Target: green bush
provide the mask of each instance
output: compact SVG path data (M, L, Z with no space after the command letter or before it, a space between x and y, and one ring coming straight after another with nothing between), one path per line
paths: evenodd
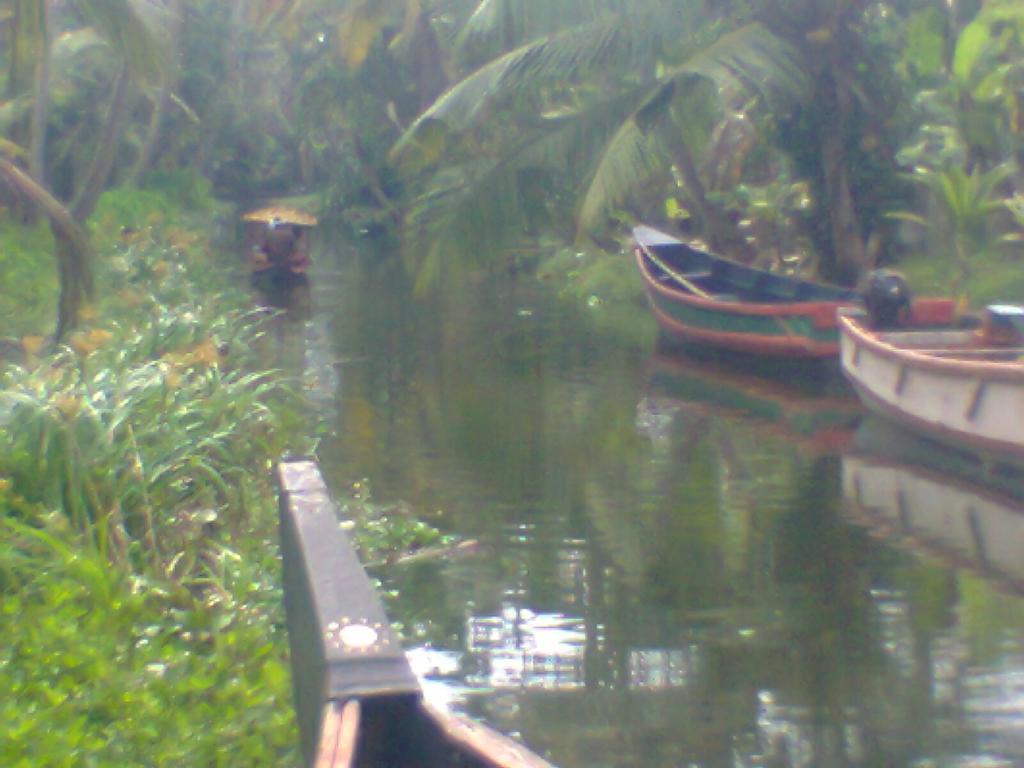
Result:
M158 227L138 237L124 238L104 257L103 298L61 348L31 354L22 366L9 366L0 376L0 628L6 639L0 657L0 763L13 766L296 765L298 737L294 727L277 561L274 496L269 471L273 460L290 450L309 451L303 401L282 374L261 369L257 355L264 316L249 309L247 296L201 259L204 239L179 228Z
M4 336L17 338L27 334L39 333L41 329L53 326L56 309L57 283L56 268L53 256L53 240L48 225L42 219L29 227L9 215L0 215L0 327Z

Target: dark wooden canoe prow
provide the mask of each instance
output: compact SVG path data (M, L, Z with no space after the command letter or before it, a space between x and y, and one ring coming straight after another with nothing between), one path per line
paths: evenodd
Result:
M475 768L551 768L550 764L516 742L483 725L429 706L423 700L421 688L389 623L376 590L363 569L355 549L340 520L315 460L285 460L278 465L280 533L284 572L284 598L291 649L295 706L306 765L318 768L434 766L465 766Z

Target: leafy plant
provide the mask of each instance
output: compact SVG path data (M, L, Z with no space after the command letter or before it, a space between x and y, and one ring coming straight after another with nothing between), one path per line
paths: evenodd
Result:
M275 505L269 475L270 462L289 450L308 451L302 400L282 373L265 370L258 356L262 314L246 310L248 298L211 264L205 238L144 210L157 198L140 197L137 212L146 229L111 235L114 251L104 261L109 297L84 313L86 323L57 348L25 344L27 360L0 372L0 630L9 640L0 652L0 687L11 693L0 702L0 763L16 766L289 764L297 760L275 542ZM121 201L120 220L131 202Z
M1012 166L1002 165L986 171L976 168L968 174L959 166L953 166L941 172L919 167L909 178L925 186L934 205L934 215L926 217L914 212L904 211L893 213L891 217L913 223L932 231L935 246L951 249L949 256L958 267L953 287L956 292L962 293L970 276L971 264L992 256L999 248L1017 240L1016 236L1002 233L998 225L998 216L1008 211L1007 201L999 194L999 185L1012 174Z

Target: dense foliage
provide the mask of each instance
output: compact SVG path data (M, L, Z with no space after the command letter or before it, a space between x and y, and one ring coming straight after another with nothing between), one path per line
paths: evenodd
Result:
M248 298L212 265L208 238L165 220L166 199L116 195L101 206L97 221L117 210L121 216L148 211L149 224L116 236L102 277L112 294L61 347L50 348L41 337L25 336L23 363L4 370L0 398L0 582L0 627L8 641L0 655L0 685L4 687L2 761L9 765L206 765L234 763L277 765L292 759L297 740L292 719L276 549L275 510L268 471L252 473L292 447L302 450L305 425L293 387L278 373L263 371L256 356L262 319L247 309Z
M279 570L272 463L284 454L311 452L317 427L298 381L268 366L275 348L265 334L280 316L252 306L250 292L240 289L234 257L217 252L210 238L218 206L201 180L171 176L160 189L116 190L101 198L90 224L101 261L102 300L83 309L82 324L59 345L28 331L19 339L18 362L0 368L0 629L9 640L0 652L0 686L10 693L1 704L0 759L5 765L280 765L298 762ZM359 544L369 560L446 542L435 529L411 518L396 518L371 504L365 487L353 488L349 512L360 520ZM15 255L23 260L46 239L32 229L19 241L14 227L9 242L25 245ZM22 286L42 285L35 275L14 275ZM21 322L24 330L42 318L31 312Z
M945 291L970 283L977 263L1015 253L1019 215L1022 11L1012 0L950 5L924 0L898 4L827 0L709 3L687 0L664 2L494 0L192 1L16 3L8 29L4 154L25 165L52 196L44 209L57 238L61 326L70 325L91 288L89 252L73 226L87 218L99 190L114 182L140 183L152 174L191 168L208 177L219 195L242 200L297 191L312 194L359 233L392 231L411 244L405 258L425 286L447 275L512 259L531 265L563 246L613 250L634 221L686 226L726 252L779 269L802 269L851 283L873 266L926 259L953 266ZM984 174L999 175L973 198L949 188ZM39 206L42 193L7 172L7 179ZM66 205L71 218L61 218L54 203Z

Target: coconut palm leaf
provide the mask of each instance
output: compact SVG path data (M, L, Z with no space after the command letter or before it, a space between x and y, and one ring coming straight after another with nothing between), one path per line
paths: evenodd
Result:
M635 0L593 0L583 4L576 0L548 0L540 4L534 0L481 0L472 15L463 26L455 43L461 51L508 49L550 34L554 30L565 29L586 24L599 16L615 15L621 17L647 15L653 10L672 14L677 18L688 11L692 12L695 4L688 2L658 0L652 3Z
M78 5L100 35L122 54L130 71L147 80L158 80L170 61L170 52L166 43L168 38L167 31L170 18L168 10L160 0L78 0Z
M471 74L445 93L413 122L393 147L391 156L394 161L401 161L403 154L427 126L440 121L450 131L459 132L467 129L498 100L507 100L528 89L536 89L545 82L568 82L599 66L610 64L610 59L629 52L632 43L616 19L609 16L591 24L569 30L531 42L497 58Z
M407 241L430 245L423 254L411 254L409 260L417 273L418 286L423 289L452 269L484 262L525 236L536 213L530 207L531 198L523 181L543 172L557 174L569 195L590 176L596 160L604 152L609 139L637 107L636 93L628 92L589 104L577 111L541 119L528 130L516 131L512 140L497 151L458 166L446 165L425 183L425 192L416 198L406 217L406 224L413 234ZM556 197L549 188L546 195L549 203Z
M704 29L687 44L680 29L667 23L651 26L651 17L605 15L584 24L545 35L494 59L464 78L419 116L393 147L391 156L407 179L443 162L450 166L423 186L424 194L415 201L409 221L431 244L420 270L420 282L429 282L429 274L440 274L442 257L456 262L474 256L460 251L458 232L487 231L496 244L523 231L522 190L516 189L516 180L526 168L544 168L558 173L566 188L583 189L578 229L590 229L604 221L606 210L624 200L633 186L669 162L652 128L667 123L683 134L672 107L695 93L698 82L712 82L724 107L741 98L749 104L751 92L776 109L783 109L810 87L793 49L760 25L752 24L708 41L706 36L717 31ZM493 0L479 5L474 23L483 25L486 16L519 4L514 0ZM467 143L451 139L472 136L473 158L452 158L467 151ZM505 110L516 122L493 123L492 115ZM430 139L434 151L412 152ZM486 200L499 213L488 215L481 209Z
M610 208L624 200L633 183L649 176L664 166L664 154L655 146L656 136L642 129L635 120L626 120L608 143L598 162L593 176L584 194L577 219L577 237L584 232L597 230L603 223Z
M475 164L469 167L448 167L432 179L430 191L417 199L405 220L405 227L411 236L403 238L404 242L426 244L425 250L405 253L406 264L416 273L416 289L421 291L436 285L447 275L459 269L483 262L509 242L509 232L523 234L528 219L514 168L510 163L495 162L486 166Z
M641 106L611 139L596 167L593 178L584 195L578 218L577 236L600 227L608 210L623 200L635 184L650 176L660 162L667 162L664 150L649 133L649 128L655 123L665 119L672 104L679 102L681 93L692 103L696 98L694 77L706 77L715 83L722 98L739 96L751 92L761 95L776 109L784 109L785 103L799 99L809 86L806 76L796 65L795 53L783 42L755 24L736 30L697 52L682 64L666 71L663 82L652 90Z
M764 97L772 110L781 109L805 96L810 86L809 78L800 65L799 55L788 43L774 35L761 25L753 23L724 35L712 43L696 51L682 63L668 69L662 77L663 87L687 77L697 75L709 78L719 87L726 102L738 95L754 93Z

